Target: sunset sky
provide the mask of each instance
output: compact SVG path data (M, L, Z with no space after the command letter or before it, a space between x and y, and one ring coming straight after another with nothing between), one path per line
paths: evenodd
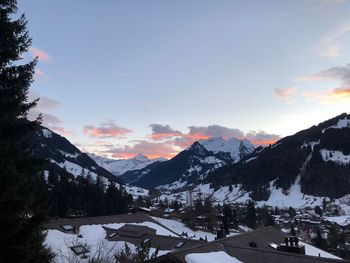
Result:
M150 157L170 157L196 140L215 136L246 138L257 144L267 144L344 112L349 112L350 90L350 0L293 0L289 1L187 0L166 1L160 0L103 0L62 0L58 1L36 0L18 0L20 11L26 14L29 31L33 39L31 51L25 56L39 57L35 79L31 89L30 98L41 97L41 101L32 116L41 111L44 115L44 125L66 137L80 149L115 158L128 158L142 152Z

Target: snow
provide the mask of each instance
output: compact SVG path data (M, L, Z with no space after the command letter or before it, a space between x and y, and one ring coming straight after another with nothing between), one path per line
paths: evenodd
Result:
M125 185L124 187L127 192L133 196L133 198L136 198L140 196L148 196L149 190L133 186Z
M176 220L160 218L158 217L152 217L152 219L153 219L165 226L179 235L183 233L187 233L188 237L190 237L193 239L199 240L200 238L205 239L206 237L208 241L212 241L215 240L216 235L208 232L202 231L195 231L189 228L184 224L183 223Z
M88 155L100 166L104 168L112 173L117 176L123 175L125 173L129 171L138 170L142 169L151 164L158 161L161 162L167 160L163 158L161 158L149 159L147 156L140 154L130 159L126 159L116 160L91 154Z
M60 150L58 150L63 156L71 158L75 158L78 157L79 153L77 151L75 154L71 154Z
M102 226L114 229L118 229L126 224L124 223L112 223L114 224L96 225L82 225L79 229L79 235L83 236L79 239L78 234L69 234L56 230L48 230L45 240L45 244L56 254L55 261L57 263L67 263L72 262L71 258L78 258L69 248L79 244L85 246L90 251L89 255L93 257L100 253L103 255L110 255L112 256L125 248L125 242L134 254L136 251L136 246L130 243L122 241L109 241L105 239L106 235L106 232ZM134 225L143 225L155 229L158 235L173 236L178 237L177 235L155 223L146 221L141 223L134 223ZM171 251L159 251L158 256L163 255ZM151 248L150 251L151 254L155 252L156 248ZM80 262L88 262L88 259L84 260L82 258Z
M146 226L151 228L155 230L157 235L170 236L178 237L178 235L159 225L155 223L147 221L143 221L145 222L137 223L129 223L129 225L133 225ZM115 223L111 224L107 224L103 226L105 226L112 229L118 229L125 225L125 223Z
M238 227L242 230L246 232L251 232L252 230L252 229L244 225L238 225Z
M324 161L332 161L337 163L346 165L350 163L350 155L344 155L343 152L339 151L334 151L325 149L321 149L320 152Z
M254 150L254 146L247 140L239 140L235 138L231 138L227 140L224 139L220 137L213 137L206 140L199 140L198 142L203 146L209 151L211 151L215 153L221 152L225 152L230 153L230 154L234 161L238 161L242 152L241 146L243 149L243 147L247 149L249 153L253 151Z
M305 254L309 256L313 256L326 258L342 260L342 259L334 255L322 250L315 247L311 245L300 241L299 243L302 245L305 245Z
M44 128L43 130L42 128L42 133L45 138L51 138L53 134L50 130Z
M335 223L341 226L346 226L350 224L350 216L348 215L344 215L342 216L326 217L324 217L324 219L330 222Z
M323 133L328 129L332 129L330 128L336 129L349 128L350 126L350 120L346 117L343 119L339 119L336 125L331 126L322 130L322 134Z
M203 163L208 164L222 164L223 166L224 162L223 161L213 156L208 156L210 157L206 157L203 161Z
M219 252L199 253L195 253L189 254L185 256L185 261L188 263L214 263L212 262L219 263L243 263L237 259L233 257L232 257L225 252L223 251L219 251Z
M72 174L72 175L76 177L81 175L83 175L83 169L86 176L89 172L92 178L92 179L96 180L97 178L97 174L94 172L88 170L75 163L66 160L62 163L59 163L53 160L50 161L54 163L55 163L62 168L63 168L68 172Z

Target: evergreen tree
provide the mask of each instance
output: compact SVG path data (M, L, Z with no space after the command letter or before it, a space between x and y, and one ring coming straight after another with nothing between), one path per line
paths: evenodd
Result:
M250 201L248 204L247 209L246 222L247 226L251 228L255 228L256 226L256 219L257 219L255 206L254 203L255 202Z
M321 206L316 206L314 209L315 213L319 215L319 216L323 216L323 212L321 208L319 207Z
M36 183L40 182L42 176L38 162L31 157L28 145L30 135L39 124L39 120L29 121L27 117L28 111L36 105L36 101L28 102L28 90L33 78L36 59L26 64L21 64L21 55L28 50L32 42L26 28L26 22L24 14L17 19L13 19L17 9L17 0L1 0L0 5L0 134L0 242L0 262L50 262L51 256L49 250L43 246L44 235L42 227L45 217L34 192L36 188Z

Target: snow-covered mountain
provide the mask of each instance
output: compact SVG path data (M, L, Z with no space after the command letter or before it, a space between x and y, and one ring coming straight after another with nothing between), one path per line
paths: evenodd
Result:
M31 148L33 155L39 158L47 160L45 170L52 172L66 172L74 177L90 174L92 178L97 178L97 176L101 176L107 179L116 180L114 175L100 166L86 154L82 152L65 138L44 127L40 126L31 136Z
M235 138L227 140L220 138L212 138L196 142L173 158L158 165L145 167L145 168L132 173L126 178L128 182L145 188L162 187L176 189L192 184L197 184L204 180L210 173L219 168L226 165L235 163L254 150L254 146L249 141L245 140L241 141ZM124 180L126 175L125 173Z
M280 140L274 144L264 148L260 147L237 163L220 168L209 176L208 181L212 183L213 189L223 189L223 186L239 186L241 194L245 193L257 201L266 201L270 203L283 202L287 204L300 199L301 204L307 196L310 203L321 200L326 197L337 199L350 195L350 116L345 113L334 118Z
M245 139L241 140L235 138L231 138L227 140L226 140L221 137L213 137L206 140L199 140L198 142L202 145L209 151L216 153L222 152L226 153L230 153L232 160L235 162L239 161L241 158L248 154L253 152L254 151L254 147L249 141Z
M128 159L123 159L117 160L99 156L92 153L88 153L89 156L100 166L104 168L109 171L116 176L120 176L124 174L129 171L138 170L142 169L148 166L153 163L166 161L166 159L164 158L160 158L150 159L146 156L142 154L140 154L132 158Z

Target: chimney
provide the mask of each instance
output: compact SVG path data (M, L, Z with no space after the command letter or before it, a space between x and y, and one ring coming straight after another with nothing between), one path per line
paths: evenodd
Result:
M299 241L298 237L295 236L294 239L295 246L298 246Z
M294 246L294 238L293 237L289 237L289 240L290 246Z

